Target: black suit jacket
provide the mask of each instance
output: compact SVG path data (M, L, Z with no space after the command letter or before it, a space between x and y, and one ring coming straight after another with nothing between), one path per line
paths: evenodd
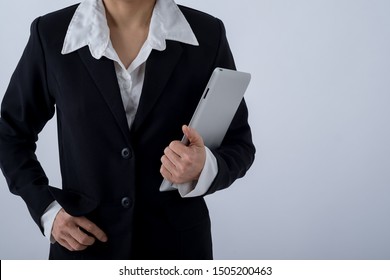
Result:
M45 210L54 199L69 213L75 216L85 215L105 231L110 239L107 243L97 243L83 252L69 252L58 244L51 245L50 258L92 259L96 258L111 259L139 258L144 259L199 259L212 257L209 215L203 197L182 199L177 192L158 192L162 178L159 172L163 150L173 140L180 139L182 135L181 126L188 123L214 67L235 68L222 21L190 8L180 7L198 39L200 46L193 46L168 40L166 51L153 51L147 61L144 85L138 109L133 126L129 131L112 60L103 57L97 60L92 57L87 47L63 56L61 51L67 28L77 6L75 5L36 19L31 26L31 36L20 61L12 77L2 103L0 126L0 164L11 191L24 199L33 218L42 231L40 219ZM207 194L227 187L244 174L253 162L255 150L247 120L247 108L243 100L221 147L212 151L217 159L219 172ZM54 115L55 109L57 114L62 190L51 186L35 154L37 136L48 120Z

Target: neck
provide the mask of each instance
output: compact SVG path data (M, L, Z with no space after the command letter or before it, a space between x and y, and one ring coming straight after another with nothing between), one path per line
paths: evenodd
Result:
M111 27L120 28L118 29L133 27L148 27L149 25L153 10L156 0L103 0L104 6L105 6L108 24Z

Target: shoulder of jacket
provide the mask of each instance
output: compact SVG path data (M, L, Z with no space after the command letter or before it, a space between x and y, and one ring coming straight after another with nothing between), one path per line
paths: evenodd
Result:
M40 18L42 22L44 22L48 24L58 24L61 22L66 21L70 21L74 14L79 4L75 4L49 13L41 16Z
M221 20L207 13L184 6L178 5L183 14L190 25L198 40L202 41L202 39L210 43L215 40L217 42L221 36L224 31L223 24Z
M43 42L52 43L59 41L57 40L63 41L64 38L71 20L79 4L76 4L47 14L46 14L39 17L34 20L33 24L38 32L40 37Z
M50 34L63 31L66 32L66 31L73 16L79 4L73 5L38 17L35 21L38 21L39 29L43 34Z
M182 12L186 17L197 18L200 20L204 20L212 22L214 21L215 23L216 18L213 16L209 14L202 11L191 8L186 6L180 5L178 5L178 6Z

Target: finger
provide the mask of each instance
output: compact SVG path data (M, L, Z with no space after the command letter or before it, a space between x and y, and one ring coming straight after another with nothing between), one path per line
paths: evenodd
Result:
M67 249L71 251L80 251L85 250L88 246L81 244L75 239L70 235L65 236L67 237L62 238L62 242L66 244L68 244L69 249L68 247ZM62 245L61 242L60 244Z
M56 240L60 245L64 247L68 250L70 251L74 251L74 250L66 240L61 238L61 239Z
M176 166L164 155L162 158L162 163L163 163L160 169L160 173L164 176L163 177L174 183L178 183L181 179L183 172L182 168L183 169L181 164L180 164Z
M176 167L169 158L168 156L164 155L163 155L161 159L162 165L165 168L171 173L173 173L176 168Z
M167 168L166 168L162 165L160 169L160 172L164 179L165 179L171 182L171 183L175 183L172 180L172 175Z
M186 182L181 179L177 177L173 174L171 173L162 165L160 169L160 172L164 179L165 179L172 183L176 184L180 184Z
M83 229L88 233L95 237L100 241L102 242L106 242L107 241L107 237L105 233L97 226L92 222L86 218L84 217L80 217L77 221L78 226L79 226Z
M94 244L95 240L95 238L87 234L79 227L73 227L69 232L69 233L76 241L82 245L90 246Z
M168 147L164 150L164 154L167 159L175 166L180 162L181 158L181 156L179 155L169 147Z
M203 147L204 146L204 142L202 137L201 136L195 129L190 127L186 125L183 125L182 130L184 134L189 141L190 143L190 145L194 145L199 147Z
M173 141L169 144L168 148L172 150L178 157L181 157L182 154L186 152L186 150L188 147L181 142L179 141Z
M162 158L162 162L163 164L168 170L176 181L178 180L180 181L184 177L187 172L189 167L191 167L192 163L192 159L189 147L185 147L185 152L184 150L180 157L168 147L165 151L165 155Z

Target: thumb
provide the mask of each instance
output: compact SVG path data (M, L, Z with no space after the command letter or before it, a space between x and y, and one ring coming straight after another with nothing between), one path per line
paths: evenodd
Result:
M192 146L203 147L204 145L203 139L201 136L196 130L186 125L183 125L182 129L184 134L189 141L190 144L188 144Z

